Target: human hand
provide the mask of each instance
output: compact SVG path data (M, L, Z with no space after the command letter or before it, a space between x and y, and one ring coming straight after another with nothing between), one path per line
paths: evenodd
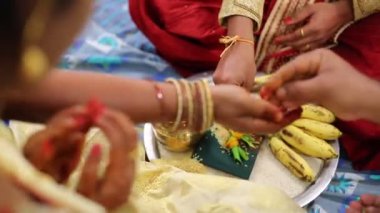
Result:
M261 95L264 99L268 100L277 105L281 105L287 108L292 109L306 103L314 103L325 107L331 110L341 119L350 120L370 117L366 114L375 106L370 106L368 97L364 97L363 94L378 94L378 83L362 75L350 65L342 59L329 50L320 49L302 55L282 67L276 72L271 77L261 90Z
M99 144L93 146L82 173L78 188L78 192L100 203L109 209L112 209L126 202L130 194L135 174L135 161L134 154L136 154L137 136L133 122L130 120L121 112L109 109L105 109L103 113L99 117L94 124L101 129L107 138L110 144L109 163L104 176L99 179L96 178L99 164L101 159L101 147Z
M278 36L275 40L275 42L293 47L301 51L308 51L322 46L332 39L340 27L354 19L351 1L342 0L331 3L316 3L308 6L292 17L288 17L284 19L284 24L291 25L306 23L305 25L288 34Z
M249 91L252 88L256 72L256 68L254 54L254 47L249 44L240 42L236 42L223 56L219 62L217 67L213 75L213 79L216 84L231 84L243 87Z
M281 111L279 108L251 94L247 91L235 85L218 85L210 88L211 90L214 102L214 113L216 122L217 122L227 127L237 131L256 134L263 134L276 132L299 117L301 112L298 110L285 115Z
M213 79L216 84L231 84L235 85L240 86L249 90L252 88L256 71L255 59L254 50L254 45L248 42L237 41L237 42L230 46L230 48L223 54L213 75ZM253 42L254 40L253 29L254 31L254 22L250 18L242 16L232 16L228 18L228 35L231 37L239 36L242 39L249 40Z
M48 122L45 129L33 135L27 143L24 149L25 156L40 170L51 175L59 183L65 182L71 173L77 167L81 154L86 132L93 125L99 127L104 133L108 139L111 148L110 153L110 162L102 179L97 179L98 165L101 159L100 156L102 151L100 145L94 145L88 158L84 166L78 189L80 193L100 203L106 207L111 209L125 202L129 196L134 174L134 159L130 158L130 154L134 149L136 145L136 135L133 123L126 118L124 114L113 110L107 109L100 105L94 110L89 103L88 107L82 106L77 106L66 110L58 114Z
M360 200L355 200L350 203L346 210L347 213L359 213L363 212L372 213L380 212L380 196L376 195L368 194L364 194L360 196Z

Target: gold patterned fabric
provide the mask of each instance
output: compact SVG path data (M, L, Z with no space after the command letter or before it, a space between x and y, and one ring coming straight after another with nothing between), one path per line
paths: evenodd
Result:
M355 20L358 20L366 17L374 13L380 12L380 0L353 0L353 5Z
M226 18L230 16L237 15L239 15L251 18L256 24L256 30L260 29L261 24L262 20L264 5L264 1L266 0L223 0L222 6L219 15L219 19L221 24L224 25L226 24Z

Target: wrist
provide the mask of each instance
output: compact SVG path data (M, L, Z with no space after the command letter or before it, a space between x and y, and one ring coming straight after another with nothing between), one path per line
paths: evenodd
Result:
M340 15L339 16L343 17L343 21L345 21L341 24L345 24L349 22L354 20L354 12L352 2L352 0L340 0L333 3L334 4L335 4L338 10Z
M237 35L241 37L241 38L253 40L254 38L253 32L255 26L253 20L247 17L241 16L232 16L228 18L227 24L228 34L229 36L233 36Z
M159 99L160 109L159 121L161 122L165 122L174 121L176 117L177 111L177 93L174 85L173 84L165 83L157 83L157 87L159 87L162 93L162 98L160 99L157 97L161 95L156 90L156 98Z

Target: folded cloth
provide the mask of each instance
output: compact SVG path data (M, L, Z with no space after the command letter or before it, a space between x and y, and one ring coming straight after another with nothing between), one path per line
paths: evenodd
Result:
M252 182L232 178L210 175L188 173L173 167L167 166L158 166L151 163L141 163L137 178L134 187L132 196L129 204L121 208L116 212L123 212L127 209L131 212L162 212L201 213L205 212L210 213L224 212L239 213L253 213L257 212L264 213L292 212L294 213L306 211L301 208L289 197L281 191L274 188L252 183Z

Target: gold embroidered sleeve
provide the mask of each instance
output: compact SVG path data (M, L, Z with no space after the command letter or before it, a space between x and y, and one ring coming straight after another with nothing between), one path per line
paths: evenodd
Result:
M226 20L229 16L238 15L239 15L251 18L256 24L257 27L256 30L260 29L262 18L264 6L264 0L223 0L222 6L219 15L219 20L222 25L226 25Z
M353 0L353 4L355 20L358 20L368 16L374 13L380 12L380 0Z

